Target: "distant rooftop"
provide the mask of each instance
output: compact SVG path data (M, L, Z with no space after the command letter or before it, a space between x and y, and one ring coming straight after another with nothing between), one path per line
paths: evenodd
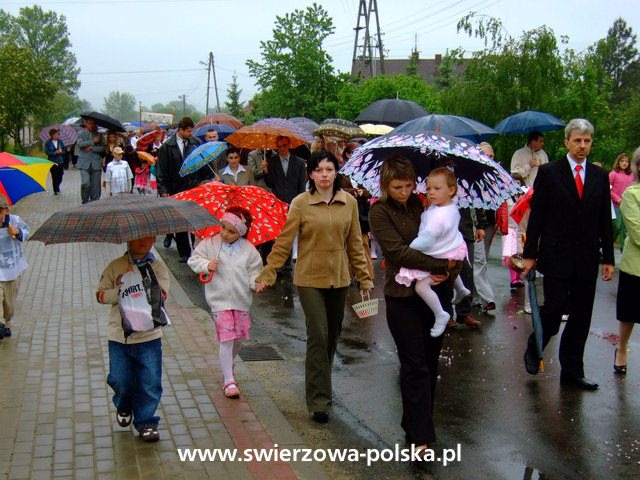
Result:
M439 67L442 62L442 54L436 54L434 59L417 59L417 74L421 77L428 83L433 84L439 75ZM393 59L385 58L384 63L385 74L389 75L396 74L407 74L407 69L410 63L410 58L398 59ZM352 64L352 68L351 72L352 76L357 76L361 71L361 78L364 79L370 78L370 70L368 65L364 65L357 61ZM457 75L463 72L469 61L465 59L462 65L455 63L453 75ZM381 74L380 59L377 57L373 59L373 67L374 75Z

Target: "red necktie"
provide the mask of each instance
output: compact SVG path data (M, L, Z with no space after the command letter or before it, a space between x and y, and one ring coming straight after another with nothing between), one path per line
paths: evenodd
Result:
M578 192L579 198L582 198L583 190L583 182L580 173L583 167L580 165L576 165L575 169L576 173L575 179L576 187Z

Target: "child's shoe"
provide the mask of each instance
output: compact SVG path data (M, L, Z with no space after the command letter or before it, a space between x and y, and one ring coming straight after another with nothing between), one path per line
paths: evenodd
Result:
M456 289L454 292L454 297L452 301L452 304L456 305L460 303L463 299L471 294L471 291L465 287L459 290Z
M450 314L444 311L442 315L437 316L433 327L431 328L430 333L431 337L437 337L443 334L446 328L450 318Z

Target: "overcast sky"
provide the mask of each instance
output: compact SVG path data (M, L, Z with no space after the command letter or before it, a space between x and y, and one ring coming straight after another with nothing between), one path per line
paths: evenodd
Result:
M210 51L214 53L220 105L226 100L226 91L235 70L242 90L241 101L249 100L256 90L253 79L249 77L245 61L250 58L260 60L259 41L271 39L275 17L311 5L312 1L296 0L45 0L37 3L47 10L53 10L65 16L74 52L81 70L79 96L89 101L95 109L103 108L103 98L112 90L131 93L148 108L155 103L167 103L185 94L188 102L205 111L207 71L200 61L206 62ZM481 48L481 42L456 32L456 22L470 11L500 18L509 34L517 37L521 32L547 24L558 35L569 35L569 47L580 51L604 36L616 18L622 16L637 34L640 30L640 9L636 0L538 0L525 2L521 0L377 0L384 47L389 58L408 58L416 39L421 58L431 58L438 53L461 46L470 51ZM334 59L334 65L339 71L350 72L359 0L324 0L320 2L333 18L336 32L325 41L325 48ZM0 2L0 8L13 14L31 2ZM215 94L212 81L210 110L215 108Z

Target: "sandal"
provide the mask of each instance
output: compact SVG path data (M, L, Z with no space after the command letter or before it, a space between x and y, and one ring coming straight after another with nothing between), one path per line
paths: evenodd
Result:
M127 427L131 424L132 420L132 413L127 413L119 411L117 411L116 415L117 423L122 427Z
M224 385L223 389L224 395L228 398L237 398L240 396L240 392L235 381L231 381Z
M144 427L139 431L139 435L142 440L146 442L157 442L160 438L157 428L153 427Z

